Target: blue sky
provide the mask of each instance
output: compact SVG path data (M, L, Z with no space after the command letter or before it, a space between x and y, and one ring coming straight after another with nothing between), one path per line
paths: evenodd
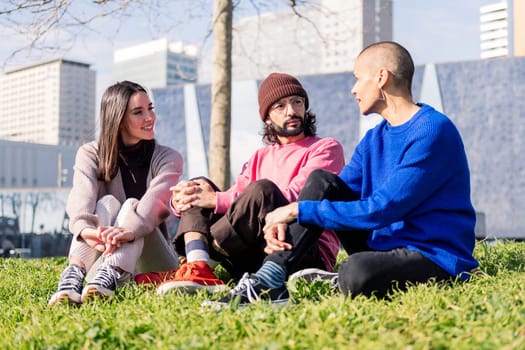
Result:
M498 0L394 0L393 5L393 33L394 39L408 48L417 64L479 59L480 52L479 29L479 8L484 5L498 2Z
M212 0L179 0L169 2L169 7L164 11L164 15L153 17L149 12L136 8L125 21L121 22L113 18L100 21L97 25L95 31L83 31L71 45L71 49L64 53L64 57L90 63L97 72L97 100L105 88L111 81L111 67L113 50L165 36L172 40L181 40L187 43L200 44L204 42L210 45L210 39L205 39L209 31L212 8ZM488 3L493 3L499 0L393 0L393 39L405 46L412 54L416 64L479 59L479 7ZM21 41L12 35L6 35L4 28L0 30L0 59L2 64ZM23 52L7 63L7 69L35 63L47 58L41 52ZM260 1L263 11L272 6L286 6L289 1L281 0ZM249 8L241 8L236 11L237 16L253 15L253 10L249 1L244 0L240 2Z

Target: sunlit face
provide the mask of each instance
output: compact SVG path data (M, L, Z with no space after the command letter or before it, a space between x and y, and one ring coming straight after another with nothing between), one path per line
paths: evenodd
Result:
M278 136L285 137L295 137L304 133L304 117L306 112L305 108L305 98L298 96L290 96L281 99L270 106L269 111L269 118L267 119L267 123L271 123Z
M360 56L356 60L353 73L356 80L351 92L354 96L358 105L362 115L367 115L373 113L378 113L378 105L382 97L378 82L377 70L375 69L369 64L367 59Z
M120 127L120 133L122 141L126 145L133 145L142 140L152 140L154 137L154 125L156 120L156 116L154 112L152 103L148 95L143 92L136 92L131 97L128 103L127 110Z

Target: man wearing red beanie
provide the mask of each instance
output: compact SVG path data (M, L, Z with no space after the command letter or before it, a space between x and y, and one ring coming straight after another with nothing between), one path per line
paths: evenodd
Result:
M255 272L260 268L266 256L264 249L266 244L263 232L265 215L274 209L292 202L296 201L308 175L315 169L323 169L335 174L339 173L344 165L344 157L342 145L332 138L321 138L316 136L316 115L309 111L308 95L296 77L280 73L272 73L260 85L258 97L260 118L263 122L263 140L266 145L256 151L243 167L233 186L225 191L221 191L208 179L203 177L180 182L172 190L171 206L180 221L174 241L177 252L187 258L171 279L163 281L157 288L157 294L163 294L175 289L193 292L201 288L214 292L226 289L225 284L215 276L210 265L212 260L221 263L235 279L239 279L244 271ZM307 267L316 267L333 270L340 243L332 231L325 231L317 244L305 252L303 260L292 263L293 270L288 273Z

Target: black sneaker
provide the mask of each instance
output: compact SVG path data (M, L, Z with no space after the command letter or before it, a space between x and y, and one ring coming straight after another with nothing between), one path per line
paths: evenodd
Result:
M289 294L285 285L275 288L271 288L263 284L255 274L251 274L245 273L236 286L223 297L217 300L211 300L203 302L201 306L208 306L220 308L227 306L244 306L262 301L266 301L273 305L283 306L288 302Z
M85 269L75 264L70 264L61 274L60 280L58 286L57 292L54 293L48 302L48 306L52 307L56 304L61 302L77 304L81 304L81 296L83 283L86 273Z
M330 286L333 290L338 290L338 273L334 272L334 273L323 270L316 268L309 268L307 269L300 270L296 272L289 276L288 283L291 284L295 283L297 279L302 279L309 283L312 283L316 281L324 281L329 282Z
M104 264L98 268L94 277L84 288L82 292L81 301L84 302L87 300L96 296L109 297L113 295L115 291L119 278L121 277L119 273L116 269L109 265Z

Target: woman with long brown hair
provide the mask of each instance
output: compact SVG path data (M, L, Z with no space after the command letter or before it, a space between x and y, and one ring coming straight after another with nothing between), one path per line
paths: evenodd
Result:
M111 296L118 285L131 280L135 272L165 271L179 267L177 256L171 245L164 221L169 215L170 188L178 182L183 166L182 157L177 151L157 143L154 138L154 127L156 119L151 100L143 87L133 82L125 81L110 86L104 93L101 102L99 139L79 147L75 161L73 185L68 198L66 210L70 218L70 230L74 234L69 254L69 264L62 273L57 292L49 299L49 307L61 302L80 304L94 296ZM83 289L83 283L86 278L89 282Z

